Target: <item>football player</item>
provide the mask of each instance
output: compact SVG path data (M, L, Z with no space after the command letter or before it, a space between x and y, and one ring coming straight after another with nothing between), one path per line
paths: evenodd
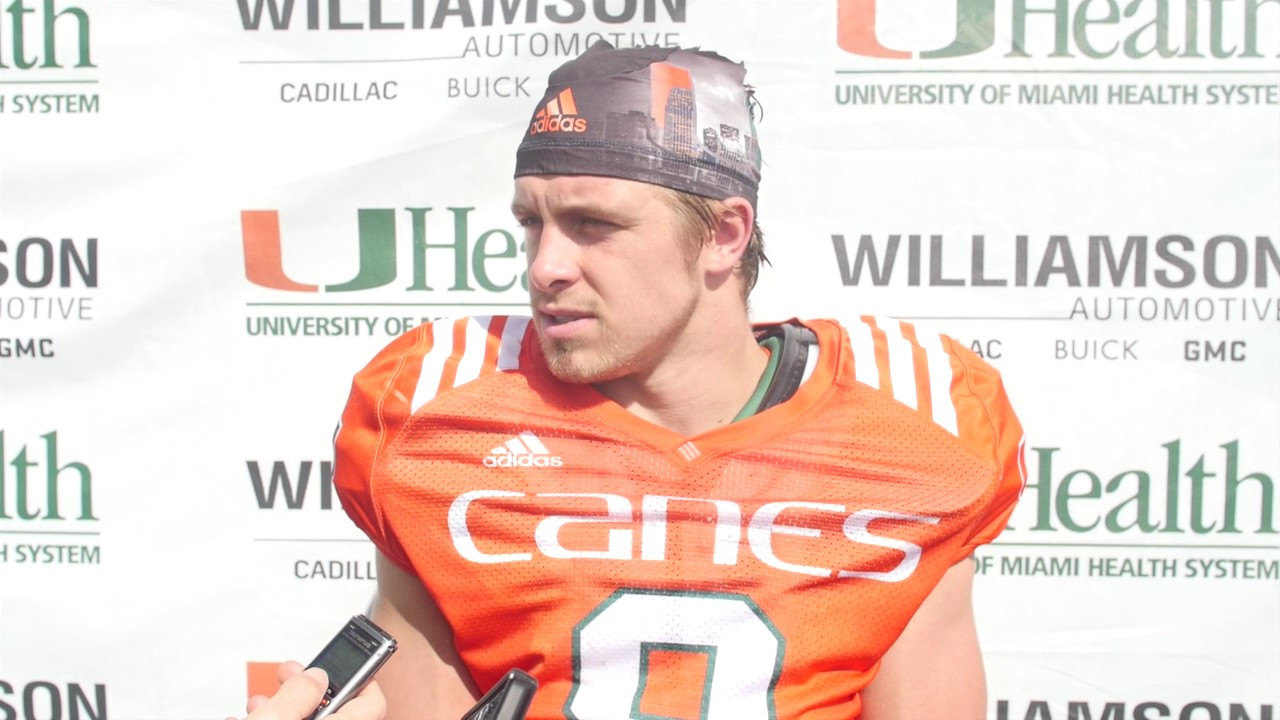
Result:
M654 47L617 50L602 42L554 71L516 152L513 212L524 232L531 306L528 316L465 317L422 325L392 342L356 376L336 440L335 482L347 512L377 545L378 592L371 618L399 640L400 648L379 676L391 720L455 719L511 667L523 668L541 683L529 717L592 720L645 717L745 720L756 718L972 719L985 716L984 674L972 610L973 550L1001 531L1023 484L1022 433L996 371L948 337L881 317L752 324L747 300L764 257L756 210L761 163L744 66L706 51Z

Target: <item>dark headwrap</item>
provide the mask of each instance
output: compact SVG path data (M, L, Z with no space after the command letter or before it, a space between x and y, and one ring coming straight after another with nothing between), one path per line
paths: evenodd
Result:
M741 196L755 206L760 178L760 157L754 124L751 90L744 85L745 67L710 51L655 47L617 49L603 40L551 73L546 91L531 119L517 153L515 176L557 174L607 176L635 180L716 199Z

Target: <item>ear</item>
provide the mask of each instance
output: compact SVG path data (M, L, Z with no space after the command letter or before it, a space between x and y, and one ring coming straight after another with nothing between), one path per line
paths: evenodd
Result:
M730 274L740 263L740 258L748 246L754 226L754 211L750 203L744 198L735 196L724 200L717 221L716 230L708 244L704 248L703 257L706 269L713 274Z

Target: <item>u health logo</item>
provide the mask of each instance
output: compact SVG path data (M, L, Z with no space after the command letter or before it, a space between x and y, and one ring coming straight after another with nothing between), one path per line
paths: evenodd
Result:
M1133 0L1123 3L1116 0L1055 0L1035 3L1031 0L1008 0L997 7L997 0L930 0L939 12L954 2L955 29L949 45L915 52L885 46L877 34L878 11L891 6L878 0L837 0L837 41L840 49L858 56L885 59L942 59L969 56L990 51L995 43L997 16L1009 30L1008 46L1001 56L1012 59L1033 57L1106 59L1111 57L1144 58L1273 58L1280 57L1280 28L1275 21L1275 10L1253 0L1240 6L1222 4L1221 0L1186 0L1175 7L1175 0Z
M54 0L46 0L42 3L25 0L13 0L5 9L6 18L0 21L0 70L61 69L74 49L76 58L74 68L97 68L91 57L90 18L85 10L72 6L58 7Z
M877 0L839 0L837 29L839 46L847 52L868 57L900 59L919 58L945 58L975 54L991 48L994 42L995 28L994 0L956 0L956 28L953 42L944 48L916 53L888 48L881 44L876 33Z
M47 521L94 522L100 519L94 514L93 505L92 472L86 463L78 461L64 462L65 454L60 455L58 431L52 431L40 436L43 448L34 448L0 429L0 521Z
M428 218L432 212L432 207L408 207L401 213L389 208L357 208L357 236L359 263L354 277L344 282L321 285L296 281L287 275L284 268L280 218L278 210L243 210L240 214L245 276L250 283L266 289L305 293L333 293L371 290L391 285L398 277L398 239L397 218L407 221L409 228L408 249L411 261L411 281L403 290L433 292L439 287L446 292L475 292L502 293L518 286L527 290L527 280L520 255L524 251L511 232L501 228L492 228L475 235L470 220L475 207L449 207L449 229L439 241L428 240ZM435 287L428 283L429 253L436 268ZM440 283L441 276L451 281L447 288Z

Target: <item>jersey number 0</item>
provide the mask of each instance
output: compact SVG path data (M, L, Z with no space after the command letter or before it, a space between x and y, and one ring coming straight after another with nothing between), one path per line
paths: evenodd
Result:
M775 626L752 600L744 595L622 588L600 604L575 627L573 641L574 684L564 708L566 717L575 720L608 720L656 717L641 710L649 677L649 659L654 652L696 653L705 656L706 675L701 689L699 720L768 720L776 717L773 695L782 667L785 642Z

